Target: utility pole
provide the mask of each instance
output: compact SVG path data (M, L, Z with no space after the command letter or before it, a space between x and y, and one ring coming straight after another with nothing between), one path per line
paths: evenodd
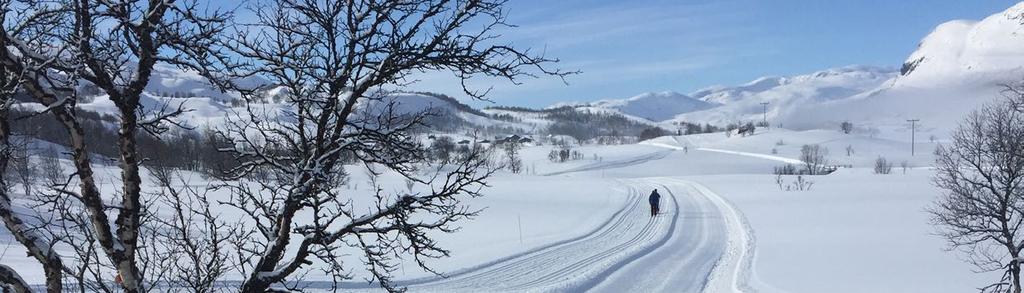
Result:
M912 150L912 156L916 155L915 154L915 143L916 123L921 120L919 119L908 119L907 121L911 123L912 140L911 144Z
M763 107L763 123L761 124L765 125L766 128L768 125L766 121L766 114L768 102L762 102L760 103Z

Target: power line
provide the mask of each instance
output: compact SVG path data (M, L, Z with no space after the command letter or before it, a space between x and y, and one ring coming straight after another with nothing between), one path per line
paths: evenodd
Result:
M915 139L916 127L916 123L920 121L920 119L909 119L906 121L911 123L911 128L912 140L911 144L912 156L916 155L915 154Z
M769 105L769 103L767 102L762 102L760 103L763 107L763 119L762 123L766 128L768 125L766 119L767 105Z

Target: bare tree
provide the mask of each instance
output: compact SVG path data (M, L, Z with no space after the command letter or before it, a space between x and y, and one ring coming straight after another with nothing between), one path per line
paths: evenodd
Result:
M60 183L67 179L67 175L64 170L64 169L60 162L60 154L54 147L50 147L43 150L39 155L39 171L46 185L55 185Z
M840 130L845 134L849 134L853 131L853 127L854 128L852 123L848 121L845 121L840 124Z
M1002 94L1006 98L1007 98L1012 108L1019 112L1024 112L1024 84L1004 84Z
M16 146L11 144L10 109L14 102L13 96L19 88L20 81L23 77L23 71L12 71L0 65L0 171L6 172L0 178L0 217L3 221L5 228L9 231L16 241L24 246L28 255L42 264L48 292L55 293L62 292L62 271L64 267L60 256L53 248L54 243L30 225L26 216L14 212L15 204L11 195L12 186L8 179L7 171L16 151ZM21 293L32 292L30 284L26 283L17 269L4 265L0 265L0 283L6 291L11 291Z
M885 157L880 156L876 159L873 171L876 174L890 174L892 170L893 166L891 162L889 162Z
M1014 110L1011 103L1003 102L989 105L969 115L953 133L948 145L940 145L936 151L936 163L937 173L933 179L935 184L944 190L944 194L930 210L933 223L942 229L940 233L948 242L951 248L962 251L970 262L983 271L1000 271L1004 273L1000 280L982 288L983 292L1021 292L1020 274L1024 236L1020 235L1024 217L1024 145L1024 113Z
M20 137L11 147L10 161L6 173L12 176L12 179L21 184L23 188L23 194L27 197L33 194L32 190L37 181L38 173L38 169L32 161L28 144L28 139L24 137Z
M146 260L154 262L151 269L153 281L161 282L171 290L186 290L190 292L217 292L220 279L230 271L230 243L234 228L213 211L217 206L208 200L208 189L189 185L191 180L172 168L149 168L151 177L156 181L158 188L153 197L161 200L161 205L169 211L169 216L153 218L161 224L148 226L142 231L152 238L151 245L146 252L149 256Z
M520 143L511 141L507 142L502 146L504 151L506 162L506 168L511 172L517 174L522 171L522 161L519 155L519 152L522 147Z
M196 1L161 1L13 0L0 3L5 19L0 37L0 64L5 72L18 72L17 86L41 105L62 125L68 138L77 188L73 188L70 180L33 206L45 217L61 217L53 221L44 221L40 230L49 232L50 241L62 241L73 245L78 257L77 262L58 269L59 263L38 257L47 271L49 291L60 291L61 271L66 271L83 287L87 273L92 281L90 291L109 291L109 270L116 271L116 280L125 292L147 291L145 268L138 258L139 249L146 246L140 234L148 212L141 190L140 166L143 160L137 152L137 136L140 130L156 135L177 124L175 117L188 110L179 105L144 109L140 101L144 88L149 82L157 62L194 70L205 75L212 75L208 65L218 62L224 55L211 49L218 40L228 14L217 11L210 12ZM112 100L118 111L118 140L109 143L116 144L121 171L120 188L116 194L103 194L97 184L90 151L93 146L87 145L87 134L75 107L81 96L79 91L86 85L97 88Z
M803 145L801 148L800 160L804 162L804 170L807 175L819 175L825 172L828 163L827 159L828 149L822 146L815 144L810 145Z
M353 265L345 262L343 248L356 247L361 253L355 256L376 283L389 290L400 290L391 284L391 274L397 267L397 258L411 257L421 267L432 272L425 260L450 254L431 238L430 231L454 232L454 223L477 214L462 203L463 199L478 196L490 173L489 152L481 147L467 148L464 154L430 169L423 147L411 132L422 127L430 112L402 112L390 92L411 82L411 73L446 70L464 81L475 76L498 77L517 83L520 78L542 74L562 76L568 73L546 69L545 64L556 61L499 43L493 29L504 26L504 1L453 0L371 1L298 1L276 0L254 4L255 24L238 29L239 38L230 45L248 66L240 73L245 76L260 76L281 87L285 109L282 113L267 113L255 103L261 96L250 88L238 88L250 105L221 129L222 136L238 143L223 149L235 155L240 165L224 175L222 189L230 190L231 198L224 202L247 215L236 242L238 269L243 276L241 292L262 292L272 288L298 289L301 285L293 280L309 270L314 259L325 264L319 268L337 283L352 277ZM360 163L378 167L425 186L425 192L390 194L372 182L370 192L346 191L337 184L348 176L342 159L347 156ZM251 180L247 177L260 168L272 172L271 180ZM465 94L481 99L486 92L464 86Z
M431 142L430 147L430 151L433 155L434 159L441 163L448 163L452 156L452 154L455 150L456 146L454 141L450 137L446 136L439 136Z

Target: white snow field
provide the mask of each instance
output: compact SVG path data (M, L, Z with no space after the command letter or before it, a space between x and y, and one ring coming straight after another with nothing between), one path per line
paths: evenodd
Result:
M753 136L727 136L722 133L662 137L631 145L591 145L575 147L584 158L556 164L546 159L553 146L530 145L521 150L524 174L496 173L482 197L464 202L482 213L475 219L461 222L457 233L432 235L453 254L448 258L426 261L444 277L421 270L409 259L395 273L396 282L414 292L848 292L968 292L998 280L998 275L974 272L974 267L958 259L930 224L926 210L942 192L931 184L933 151L965 113L999 97L1001 83L1016 82L1024 72L1022 49L1024 2L979 21L955 20L939 26L924 39L897 75L896 68L851 66L791 77L765 77L744 85L712 87L685 95L667 92L638 95L632 98L571 105L586 111L622 113L629 119L674 130L673 122L712 123L758 122L766 116L773 129L758 128ZM162 68L160 80L143 99L147 107L177 101L154 92L177 92L182 86L203 97L181 100L194 110L183 119L191 126L220 123L235 110L218 101L232 98L209 93L196 85L196 75L176 75ZM552 122L540 112L490 108L482 113L509 115L515 123L468 112L447 100L424 94L402 94L408 112L437 107L476 126L500 126L540 135ZM829 149L828 162L845 167L829 175L803 177L814 183L808 191L782 191L772 168L787 164L798 165L801 146L815 143ZM4 230L0 236L0 263L18 269L29 283L43 283L42 270ZM349 193L355 205L370 204L372 189L361 166L351 166ZM357 258L347 259L355 278L341 286L346 291L381 291L363 280L366 276ZM661 191L663 212L653 218L648 215L647 196L655 187ZM111 100L101 96L78 106L91 111L111 113ZM315 262L303 281L312 289L330 287L325 276L318 276ZM403 179L387 172L376 181L392 191L404 191ZM872 174L872 163L881 156L896 164L892 175ZM97 168L105 183L118 180L115 168ZM913 145L906 119L921 119ZM851 135L838 132L838 124L848 120L856 125ZM257 106L270 113L285 108L281 103ZM194 175L188 184L204 186L205 180ZM115 184L103 184L105 194L114 194ZM238 212L224 207L222 216L229 218ZM228 195L214 192L208 195L215 200ZM795 176L782 176L782 181L793 182ZM464 139L469 134L443 134ZM766 114L761 102L772 103ZM15 204L25 204L15 195Z
M484 209L478 218L461 223L462 231L437 235L442 244L453 251L452 257L429 262L448 277L442 278L420 270L410 261L396 275L399 284L415 292L754 292L964 292L982 285L994 276L972 273L972 267L943 250L945 243L932 233L924 210L939 193L930 183L928 167L910 168L905 176L899 168L890 175L871 174L869 157L886 156L895 159L909 158L909 142L842 134L837 131L798 131L757 129L760 133L746 138L719 134L659 138L642 144L580 147L586 159L553 164L545 157L551 146L529 146L521 152L530 174L498 173L484 197L467 202L473 207ZM859 152L850 160L855 168L844 168L831 175L810 177L815 183L810 191L784 193L775 184L771 168L795 160L792 150L807 142L853 146ZM12 240L2 242L6 247L0 263L29 269L37 267ZM647 196L656 187L662 195L663 212L653 219L648 215ZM357 279L343 285L344 290L380 291ZM384 186L402 186L400 179L390 175L379 178ZM311 289L326 285L314 273L307 277ZM912 161L926 167L930 152L924 151ZM833 149L831 160L845 161L845 154ZM42 283L42 274L28 274L29 281ZM353 183L362 181L361 172L353 171ZM776 156L762 151L773 147L779 149ZM355 195L367 186L352 187ZM774 144L778 139L790 142L780 146ZM922 142L920 149L932 147Z
M442 236L455 250L453 257L436 262L448 278L433 277L418 271L401 277L412 292L903 292L969 292L998 276L974 273L972 267L945 250L945 242L934 234L925 210L940 193L930 182L931 143L918 143L918 156L909 157L909 142L827 131L758 130L762 132L748 138L715 134L661 138L635 145L583 147L587 160L552 164L544 157L550 146L534 146L524 149L524 160L537 174L500 174L493 182L489 196L479 202L486 209L478 220L464 223L464 231ZM849 157L833 148L831 160L854 165L825 176L810 176L814 184L810 191L780 191L770 173L773 166L797 162L792 150L809 143L850 146L859 151ZM891 175L872 174L870 160L879 156L914 162L905 174L898 166ZM663 213L652 220L647 214L646 195L656 187L663 195ZM521 216L524 241L520 243L515 218ZM363 284L349 284L349 289L376 291ZM760 152L775 147L779 155ZM780 139L791 142L779 147L774 143Z

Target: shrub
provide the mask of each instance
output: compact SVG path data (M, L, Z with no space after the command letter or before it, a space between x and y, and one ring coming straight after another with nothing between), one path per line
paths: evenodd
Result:
M881 156L876 159L874 169L874 173L877 174L890 174L892 170L892 163L888 161L883 157L882 158Z

